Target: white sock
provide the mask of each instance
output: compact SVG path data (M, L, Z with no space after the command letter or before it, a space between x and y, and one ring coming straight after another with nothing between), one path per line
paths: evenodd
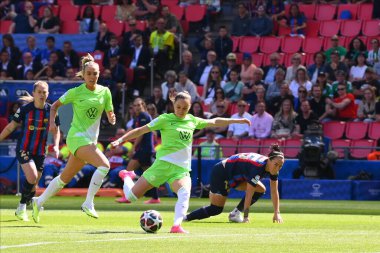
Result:
M97 169L94 173L91 179L91 182L90 182L85 203L89 204L89 205L93 203L95 194L97 193L101 186L103 182L103 180L107 174L109 170L109 168L102 166L101 166L97 168Z
M25 204L19 203L19 205L17 209L20 210L26 210L26 204L24 203Z
M133 202L137 200L138 199L133 193L131 189L133 188L134 184L133 180L128 176L127 175L124 179L123 191L125 195L125 196L129 201Z
M175 206L175 213L174 222L174 226L177 226L181 224L183 220L184 216L185 217L188 210L189 204L190 194L189 190L184 187L181 187L178 191L177 193L178 199Z
M66 185L60 178L60 176L57 176L52 180L46 189L41 196L38 197L37 204L39 207L43 206L43 205L49 198L53 196L59 191Z

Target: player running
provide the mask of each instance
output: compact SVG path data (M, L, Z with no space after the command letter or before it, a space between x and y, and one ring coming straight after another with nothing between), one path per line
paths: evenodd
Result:
M0 135L0 141L2 141L18 127L21 125L22 135L18 140L16 154L17 159L20 164L25 176L25 180L23 184L21 199L15 215L19 220L29 221L26 211L26 205L29 205L35 194L35 188L41 177L44 165L46 145L49 130L50 104L46 102L49 92L47 83L43 81L37 81L33 87L33 96L27 95L19 99L27 103L16 111L11 122L3 130ZM60 123L57 115L51 118L56 127L52 130L54 144L52 152L56 158L58 158L59 148L59 127Z
M177 193L178 200L175 206L175 211L174 224L171 229L170 233L188 233L181 226L182 221L186 214L189 204L191 185L191 180L189 174L191 163L191 156L192 136L195 129L201 129L207 127L219 127L226 126L233 123L243 123L250 124L249 120L243 119L217 118L207 120L195 117L188 113L191 105L191 98L188 92L180 92L174 97L169 98L173 101L174 107L174 113L166 114L161 115L146 125L132 130L116 141L112 143L114 147L125 141L136 138L146 133L156 130L161 131L162 145L157 153L155 161L151 167L145 171L135 184L132 180L135 173L126 173L124 180L124 191L126 198L132 202L143 196L146 191L154 187L157 187L166 182L170 184L173 191Z
M82 58L82 66L81 71L76 74L84 79L84 83L77 87L69 90L56 101L52 106L50 116L50 122L51 130L56 131L56 126L53 121L56 116L58 108L64 105L72 103L74 113L73 118L66 142L71 154L67 164L61 175L54 178L41 196L32 198L33 211L32 215L35 222L39 223L39 213L41 208L45 202L63 188L77 173L87 162L97 168L92 177L85 202L81 206L82 210L89 216L98 219L98 215L94 208L93 200L95 195L101 186L104 178L107 174L110 168L109 162L105 155L97 148L96 144L99 133L99 129L102 112L105 110L109 121L113 126L116 122L116 118L113 109L111 93L108 88L97 84L99 73L99 67L90 54L88 55Z
M200 208L187 215L185 221L199 220L218 215L222 213L227 197L230 188L234 188L238 190L245 190L246 194L235 209L230 215L230 221L232 216L237 216L234 221L241 222L249 222L249 207L253 204L265 193L266 189L260 180L269 174L270 180L271 196L274 209L273 222L283 223L279 207L278 178L278 174L284 163L284 155L280 150L278 144L271 144L271 151L267 157L256 153L242 153L234 155L218 163L213 167L210 178L210 199L211 205ZM244 212L244 218L241 218L241 212Z

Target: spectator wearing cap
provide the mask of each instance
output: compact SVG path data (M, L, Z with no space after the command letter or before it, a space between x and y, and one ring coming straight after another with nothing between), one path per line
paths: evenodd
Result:
M365 58L367 58L367 51L366 46L362 40L360 38L356 37L357 38L352 39L349 45L349 50L346 55L345 60L346 60L346 64L351 67L352 66L356 63L356 60L359 54L365 54Z
M175 68L175 69L177 73L182 72L184 72L191 81L195 80L197 69L197 68L194 62L193 61L193 57L192 53L188 50L184 50L182 54L182 63Z
M328 118L328 113L326 113L326 100L331 98L326 97L322 94L322 90L320 85L316 84L312 87L311 93L311 97L309 100L309 104L311 109L315 114L317 117L319 122L322 122L327 116Z
M363 89L368 88L366 87L371 87L375 88L376 91L375 92L376 96L380 96L380 81L376 79L376 74L373 68L369 67L365 69L365 77L363 80L357 81L352 82L353 89L353 93L357 98L359 97L360 98L363 94Z
M291 62L291 66L288 67L286 71L286 75L285 80L289 82L289 83L293 80L294 80L296 72L297 72L298 68L302 67L305 68L307 68L301 64L302 58L301 54L297 53L296 53L292 55Z
M356 81L360 81L365 79L365 70L366 70L368 66L364 63L366 63L366 57L364 53L359 53L356 58L355 61L355 65L351 67L350 72L349 79L351 82Z
M308 92L304 86L300 86L298 89L298 95L294 100L294 110L298 113L300 113L301 106L302 102L307 101L308 99Z
M230 80L230 73L234 68L240 75L241 70L241 66L237 64L236 60L237 60L236 54L232 53L229 53L226 58L226 65L223 69L222 72L222 78L224 82L228 82L226 81Z
M310 80L314 85L317 81L317 79L320 72L324 72L326 56L321 52L319 52L315 54L313 58L314 59L314 63L309 66L308 65L307 71L310 78Z
M371 44L372 48L368 53L367 63L371 66L375 66L374 65L379 63L380 61L380 43L379 39L375 38L371 39Z
M339 52L337 51L335 51L330 54L331 61L326 64L325 67L325 71L328 75L328 78L329 82L333 82L337 80L337 79L336 75L337 71L341 71L346 74L344 75L346 76L348 72L348 68L347 65L339 60Z
M244 84L250 83L252 81L253 77L253 73L256 68L257 68L255 64L252 63L252 57L250 53L244 53L243 56L243 60L241 68L240 76L241 80Z
M223 157L222 149L215 139L216 135L214 130L210 128L205 129L206 137L206 141L200 143L199 145L201 148L201 153L202 159L218 159L222 157ZM198 157L198 151L199 149L197 148L194 153L194 158Z
M270 55L270 64L264 67L263 66L264 76L264 81L266 85L269 85L275 82L275 76L276 72L278 69L282 69L286 72L286 68L282 65L279 63L280 59L280 55L276 52Z
M226 56L231 52L232 52L233 46L233 42L229 35L228 36L228 31L226 26L220 26L219 28L218 37L215 39L214 44L215 51L217 55L218 59L219 62L224 65L225 63Z
M249 130L249 126L246 124L230 124L228 128L227 137L228 138L232 138L238 140L247 136L248 136ZM232 115L231 118L234 119L240 119L244 118L250 120L251 120L252 115L245 111L248 105L247 102L243 100L239 100L237 104L238 110L238 112Z
M267 112L266 111L266 106L264 102L258 102L255 107L255 111L256 113L252 116L251 120L251 124L249 127L249 136L250 138L263 139L270 137L273 121L273 117Z
M257 9L257 13L258 15L251 20L249 31L249 34L253 36L258 36L258 37L271 35L272 33L273 25L273 21L266 15L265 11L265 7L261 5Z
M320 86L322 93L323 96L329 97L333 97L333 93L332 86L327 80L327 74L324 72L319 72L318 77L316 83L316 85Z
M250 17L247 8L244 3L239 3L238 6L238 14L234 19L232 23L232 29L231 34L234 36L245 36L249 34L250 21Z
M281 86L285 79L285 72L282 68L278 68L275 73L275 77L274 82L269 85L268 88L266 92L266 101L268 101L268 102L274 98L275 97L280 95Z
M331 53L336 51L338 52L339 60L342 61L344 60L347 53L347 51L345 47L339 45L339 39L337 35L335 35L331 37L331 47L325 51L326 61L329 63L331 60Z
M223 88L226 98L227 99L232 102L237 102L241 98L244 85L240 80L239 82L239 74L237 70L234 69L230 71L230 81L226 82L226 83Z
M353 93L353 89L352 84L351 82L347 81L347 73L342 70L338 70L336 73L336 82L335 80L332 84L332 92L334 97L335 97L339 94L337 94L338 85L341 84L346 86L346 92L349 93Z
M197 94L197 89L194 83L190 80L185 72L179 72L178 77L178 81L179 82L175 83L175 88L178 93L181 92L186 91L190 94L192 102L197 101L198 101L200 97L198 93Z
M332 100L333 101L329 100L326 101L329 106L326 108L329 115L335 120L350 121L354 120L357 116L357 112L355 102L355 98L353 94L347 93L346 89L346 85L342 84L338 84L337 90L338 96Z
M10 34L14 33L29 34L34 33L34 27L37 23L37 18L33 15L33 11L34 7L32 2L26 0L23 4L23 12L19 14L16 15L13 19L13 21L9 28L9 32Z

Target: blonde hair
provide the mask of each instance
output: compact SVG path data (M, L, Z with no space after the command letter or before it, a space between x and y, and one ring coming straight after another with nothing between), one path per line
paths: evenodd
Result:
M22 96L19 97L19 101L22 103L30 103L34 101L34 97L27 92L26 91L26 95ZM40 86L49 88L48 83L44 81L38 81L34 83L33 88L33 92L35 91L38 86Z
M95 61L93 57L93 56L88 53L87 54L87 55L82 57L81 62L81 70L75 74L77 75L75 76L83 78L85 72L85 68L88 66L93 65L97 66L99 69L99 66Z

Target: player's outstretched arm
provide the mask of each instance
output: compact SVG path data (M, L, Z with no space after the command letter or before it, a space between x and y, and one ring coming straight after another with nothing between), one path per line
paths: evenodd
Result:
M19 124L13 120L3 129L3 130L0 134L0 142L7 138L18 126Z
M106 112L108 120L111 125L115 125L116 121L116 117L113 111L108 111L110 112Z
M128 132L117 140L111 143L111 146L114 147L118 146L119 144L129 140L134 139L146 133L151 132L150 128L146 125L143 126L135 129L134 129Z
M278 188L278 181L276 180L270 180L271 197L274 209L273 222L274 223L282 223L283 221L283 220L280 214L280 204Z
M55 122L55 120L57 116L58 108L62 106L63 104L58 100L57 99L52 105L50 109L49 128L49 130L53 135L58 132L58 127Z
M250 120L243 118L244 119L240 119L224 118L219 117L212 119L207 119L208 123L207 127L224 127L234 123L246 124L250 125L251 124Z

